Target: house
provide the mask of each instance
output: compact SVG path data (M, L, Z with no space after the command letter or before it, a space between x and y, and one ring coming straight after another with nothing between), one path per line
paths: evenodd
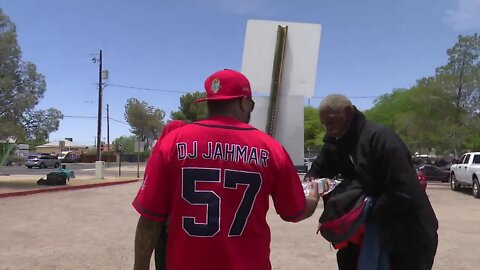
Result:
M67 140L65 140L63 149L60 149L60 145L61 143L59 141L46 143L47 144L40 145L36 147L36 152L41 153L52 153L59 154L63 151L72 151L78 154L80 154L90 148L88 147L90 146L80 145L76 144Z

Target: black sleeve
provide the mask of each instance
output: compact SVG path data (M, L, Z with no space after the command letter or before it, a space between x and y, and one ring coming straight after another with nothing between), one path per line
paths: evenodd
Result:
M331 160L332 154L328 152L330 151L328 149L328 145L324 144L320 153L312 163L311 167L308 172L307 171L306 177L320 178L332 178L338 174L332 161Z
M377 181L384 180L383 187L383 191L377 199L372 211L372 218L380 220L396 215L411 211L414 207L420 196L422 191L417 180L416 173L411 161L411 157L407 148L399 137L393 131L385 129L378 132L371 145L372 149L377 156L380 163L378 167L383 173L385 179L378 179Z
M332 160L333 154L329 149L329 146L325 143L320 153L317 157L312 163L312 165L310 169L307 173L305 177L322 178L331 178L335 177L339 173L335 164ZM330 193L322 197L325 204L333 193Z

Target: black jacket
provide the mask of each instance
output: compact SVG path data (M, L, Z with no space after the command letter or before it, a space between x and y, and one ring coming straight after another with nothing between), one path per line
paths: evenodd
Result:
M366 195L374 197L375 202L371 215L371 220L378 222L383 229L383 241L391 250L396 249L395 244L399 249L408 248L399 246L419 245L424 243L415 238L422 237L431 238L435 237L438 226L438 222L426 193L421 189L416 176L416 172L412 164L410 152L399 137L389 128L366 120L363 114L355 108L352 122L344 137L337 139L327 136L323 139L325 143L319 155L313 163L307 175L315 178L326 177L330 178L340 174L345 178L358 179L362 186ZM407 243L399 243L403 241Z

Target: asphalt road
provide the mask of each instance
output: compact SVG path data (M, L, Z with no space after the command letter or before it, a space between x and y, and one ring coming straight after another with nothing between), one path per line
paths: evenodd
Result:
M3 173L11 175L26 175L35 176L46 175L51 172L58 170L54 168L47 168L43 169L37 168L28 169L25 165L15 165L13 166L3 166ZM95 176L95 163L64 163L67 169L73 170L76 176ZM129 176L136 177L136 170L131 170L136 168L137 164L135 163L122 163L121 166L123 169L121 173L122 176ZM110 163L104 172L106 177L114 177L118 176L118 163ZM143 174L144 164L141 163L140 172L141 176Z
M133 259L133 242L138 215L130 204L141 184L141 182L130 184L81 190L50 193L0 199L0 228L2 228L2 241L0 241L0 269L132 269ZM439 237L439 245L433 270L476 270L480 264L479 248L480 244L480 200L472 197L470 191L457 192L451 191L447 183L429 183L427 191L440 222ZM272 233L271 252L272 269L290 270L295 269L336 269L335 252L327 242L315 233L318 218L323 205L319 204L317 211L312 218L295 224L283 222L277 215L272 205L267 217Z

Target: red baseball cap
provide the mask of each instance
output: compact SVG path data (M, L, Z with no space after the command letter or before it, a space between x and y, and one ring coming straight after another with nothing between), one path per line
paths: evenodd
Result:
M225 69L214 73L207 78L204 85L206 92L206 97L201 99L196 100L195 102L201 102L211 100L226 100L238 98L246 96L251 97L252 96L249 81L244 75L239 72L233 70Z

